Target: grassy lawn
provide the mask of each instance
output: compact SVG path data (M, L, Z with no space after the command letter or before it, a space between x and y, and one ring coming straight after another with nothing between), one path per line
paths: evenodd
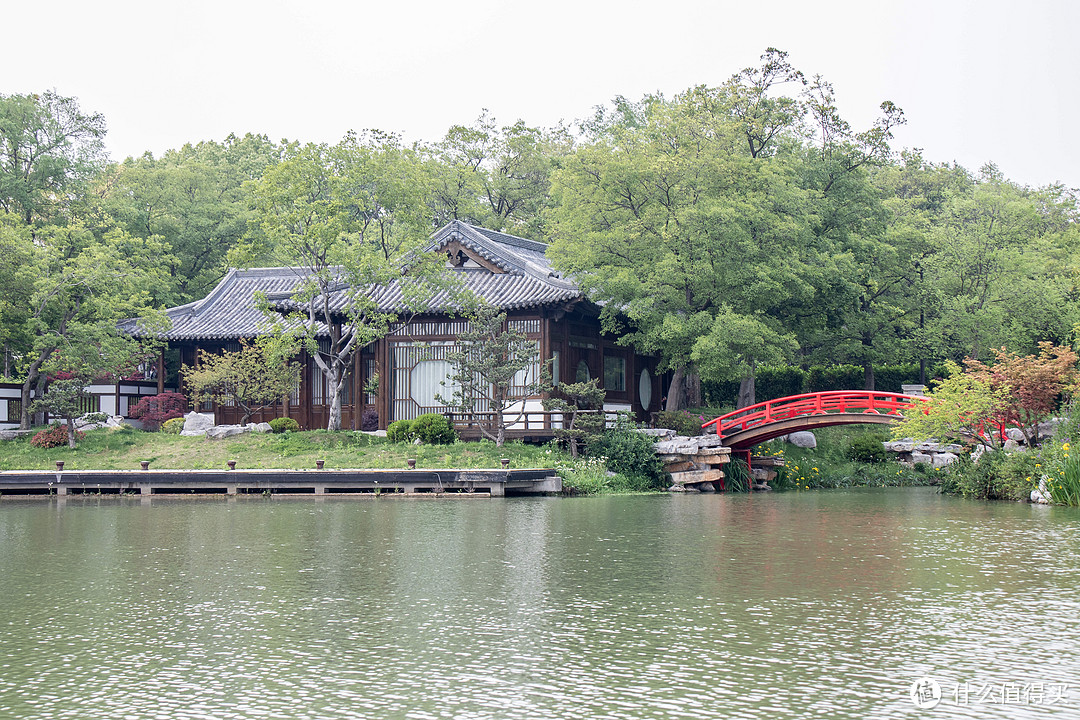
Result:
M305 469L315 467L315 460L324 460L326 468L404 468L408 458L416 458L418 468L499 468L501 458L510 458L512 468L552 467L566 456L561 451L547 447L508 442L502 449L489 442L457 442L451 445L411 445L390 443L384 438L348 431L333 433L322 431L275 434L250 433L220 440L213 440L122 428L91 430L74 450L64 447L43 449L32 446L28 437L0 442L0 470L53 470L58 459L64 461L66 470L138 469L142 460L151 461L151 469L225 469L227 461L235 459L237 469Z

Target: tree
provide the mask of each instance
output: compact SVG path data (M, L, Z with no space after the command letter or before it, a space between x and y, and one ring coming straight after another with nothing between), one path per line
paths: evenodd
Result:
M430 202L434 215L434 225L439 226L456 219L496 230L514 232L529 237L540 236L543 223L542 212L549 203L550 176L558 159L569 152L572 142L567 129L561 126L548 130L528 126L522 121L501 128L485 110L472 126L452 126L441 141L424 149L433 183Z
M267 168L279 161L283 148L262 136L248 134L241 138L231 134L223 143L208 141L168 151L156 159L148 153L111 166L99 176L93 187L104 211L134 237L161 240L170 250L163 259L168 273L168 282L158 290L157 299L165 305L178 305L204 296L226 270L228 252L236 246L248 231L249 221L254 219L245 183L259 179Z
M595 137L565 161L553 179L552 256L557 267L576 278L588 296L604 305L601 321L606 329L640 351L660 355L660 368L674 371L666 409L679 409L686 397L683 378L697 378L692 351L699 338L710 333L720 312L753 316L772 327L778 337L787 333L779 322L783 307L796 300L808 303L814 289L805 279L810 272L802 249L810 246L807 206L789 150L794 129L762 131L762 120L747 129L732 108L747 99L732 86L739 78L720 88L694 88L670 101L648 97L636 106L622 101L613 117L600 117L591 127Z
M270 257L295 268L301 282L298 290L278 308L287 313L277 329L299 341L325 378L330 400L328 430L340 430L342 393L346 374L352 364L353 352L390 332L392 324L427 306L437 292L451 290L452 279L433 254L420 252L426 239L426 187L421 166L413 151L402 148L396 136L373 133L361 136L350 134L338 145L313 144L291 148L286 159L268 169L252 187L258 223L247 239L246 256ZM400 290L400 300L391 308L379 304L373 291L391 286Z
M574 383L563 383L556 387L549 386L544 389L551 395L543 400L544 410L557 412L562 415L562 427L555 430L555 436L568 445L572 457L577 458L582 442L587 445L590 439L597 437L603 432L606 422L603 405L606 394L605 390L599 387L599 378L593 378L586 381Z
M1043 341L1039 343L1039 355L1020 356L1003 348L995 350L995 363L990 366L976 360L966 360L968 372L977 381L986 385L1001 397L995 411L995 419L1000 426L1015 426L1023 432L1028 446L1033 447L1039 444L1039 424L1057 409L1062 393L1071 392L1080 374L1077 369L1077 354L1070 348Z
M1035 447L1039 441L1038 425L1058 408L1060 399L1074 390L1080 373L1077 369L1077 354L1070 348L1043 342L1037 355L1020 356L1002 349L995 351L996 359L992 366L970 359L965 361L966 370L962 371L957 363L947 362L951 374L927 395L932 400L919 412L912 412L894 432L918 438L939 437L980 436L984 442L997 446L1004 440L1004 428L1015 427L1022 431L1029 447Z
M995 417L1003 401L1004 391L1000 388L992 388L990 384L970 373L965 373L955 362L947 361L948 376L937 383L926 395L928 401L913 408L905 414L903 421L893 428L894 437L909 437L919 440L937 439L942 440L951 438L982 442L1000 448L1001 440L1000 433L996 433Z
M798 346L794 336L779 334L767 323L752 315L735 313L725 306L714 318L711 330L694 341L691 357L704 374L719 380L732 380L754 376L755 369L759 364L782 365L790 361ZM741 384L738 404L740 408L755 404L756 400L752 390L745 381Z
M215 354L200 350L196 367L184 366L182 372L190 392L197 400L236 405L243 410L241 424L247 424L252 415L289 395L300 381L301 366L276 352L267 343L252 345L242 341L240 351Z
M117 322L125 318L140 317L143 325L151 329L161 327L161 316L149 307L149 288L159 281L157 261L162 253L160 244L135 239L118 230L111 231L100 242L82 225L43 227L32 241L22 233L23 250L32 261L21 270L29 277L19 301L27 309L19 318L18 334L23 340L19 370L23 377L21 428L30 427L30 397L33 387L49 371L68 371L80 376L95 378L116 373L147 353L147 348L130 337L117 332Z
M51 90L40 94L0 96L0 210L15 214L28 228L54 221L73 186L85 181L104 164L105 121L101 114L83 114L76 99L62 96Z
M489 305L481 305L470 316L470 329L459 336L458 342L445 357L453 369L446 384L453 389L449 399L436 395L439 402L457 407L464 412L475 412L484 406L491 419L490 423L479 423L482 434L502 448L507 427L519 421L525 413L524 398L538 391L542 384L539 371L538 348L536 342L506 324L506 314ZM520 408L508 423L506 414L520 403Z
M64 418L67 428L68 446L74 450L77 438L74 423L74 418L83 414L85 403L89 396L86 390L86 379L78 377L59 380L50 383L44 396L34 401L30 408L31 412L47 412Z

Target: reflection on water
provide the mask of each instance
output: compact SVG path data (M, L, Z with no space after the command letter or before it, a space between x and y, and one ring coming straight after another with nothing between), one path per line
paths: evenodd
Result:
M924 489L791 493L759 497L693 496L437 501L314 499L10 501L0 503L0 718L418 718L728 718L1075 717L1080 703L1080 513L1064 509L958 501ZM937 680L946 695L936 710L918 710L909 699L910 684L924 674ZM989 683L1005 687L981 700L973 691ZM1042 699L1030 693L1043 682Z

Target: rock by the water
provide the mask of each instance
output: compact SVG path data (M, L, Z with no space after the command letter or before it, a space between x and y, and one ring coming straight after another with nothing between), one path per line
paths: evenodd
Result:
M811 449L816 448L816 437L812 432L806 431L801 431L792 433L787 436L787 442L797 447L802 448Z
M1038 488L1032 490L1030 494L1030 500L1032 503L1045 504L1050 504L1051 502L1050 494L1046 486L1046 482L1045 478L1040 479Z
M213 420L205 415L193 411L184 416L185 420L184 426L181 432L181 436L200 436L205 435L208 430L214 426Z
M932 456L932 467L937 468L944 467L953 463L958 460L958 456L956 454L944 452L946 453L937 453Z
M920 452L912 452L912 463L915 464L923 463L929 465L932 463L932 455Z

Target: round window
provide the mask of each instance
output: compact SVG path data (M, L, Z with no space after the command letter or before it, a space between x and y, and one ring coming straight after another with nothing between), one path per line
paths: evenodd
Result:
M649 410L651 404L652 394L652 378L647 368L643 368L641 372L639 378L638 396L641 405L644 410Z

